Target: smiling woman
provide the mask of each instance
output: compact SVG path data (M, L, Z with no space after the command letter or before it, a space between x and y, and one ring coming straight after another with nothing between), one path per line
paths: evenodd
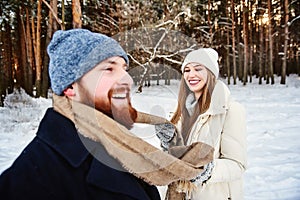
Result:
M203 48L190 52L186 57L181 68L183 73L183 77L180 84L177 109L174 114L171 121L176 124L186 146L200 141L214 147L214 157L213 161L204 167L204 171L189 181L195 185L195 189L190 195L185 197L186 199L199 200L222 200L226 199L237 200L243 200L243 176L246 166L246 132L245 111L242 105L232 100L229 90L225 84L219 80L217 80L219 71L218 58L218 53L214 50L210 48ZM177 186L180 191L185 185L178 181ZM170 141L169 147L176 146L174 142Z

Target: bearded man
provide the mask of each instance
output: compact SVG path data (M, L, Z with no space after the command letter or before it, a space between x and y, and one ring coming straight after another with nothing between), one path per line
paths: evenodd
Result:
M199 143L187 148L190 153L184 154L185 150L180 149L181 154L176 157L158 149L130 133L129 130L135 122L173 125L163 119L138 112L131 106L130 93L133 81L127 72L129 60L126 53L116 41L109 37L83 29L75 29L55 32L47 50L50 58L49 73L53 95L53 107L48 109L39 126L36 136L23 151L11 166L0 175L0 190L1 198L6 200L11 199L76 200L91 200L95 199L112 200L160 200L160 195L155 185L166 185L178 181L189 181L202 171L205 164L211 161L213 152L210 146ZM171 131L170 140L174 137L175 131ZM165 135L160 131L160 136Z
M103 199L124 200L128 199L155 200L160 199L156 186L152 186L122 169L121 165L114 161L99 144L85 136L89 136L87 132L80 134L72 118L70 109L75 101L100 111L130 129L137 115L135 109L131 107L129 95L133 81L126 71L128 67L128 56L115 40L104 35L81 29L74 29L67 31L57 31L47 49L50 59L49 72L52 89L54 93L53 108L49 108L41 122L36 136L16 160L11 167L1 174L0 185L1 199L57 199L66 200ZM94 113L83 112L81 118ZM105 121L99 121L97 121L105 125Z

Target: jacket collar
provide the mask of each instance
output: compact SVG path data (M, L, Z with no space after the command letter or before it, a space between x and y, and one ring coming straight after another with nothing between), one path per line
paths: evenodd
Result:
M86 159L89 154L82 142L72 121L53 110L53 108L49 108L41 122L36 136L42 140L54 149L66 159L73 167L77 167Z
M228 108L228 104L230 99L230 92L228 88L222 81L218 80L217 81L217 82L212 93L212 96L210 106L208 110L203 114L201 115L213 115L218 114L225 113Z

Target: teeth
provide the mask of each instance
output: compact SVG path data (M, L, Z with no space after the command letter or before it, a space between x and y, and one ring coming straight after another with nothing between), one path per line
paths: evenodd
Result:
M112 97L113 98L119 99L123 99L127 97L127 94L125 93L115 93L117 94L113 94Z
M199 82L198 80L192 80L188 82L190 82L190 84L195 84Z

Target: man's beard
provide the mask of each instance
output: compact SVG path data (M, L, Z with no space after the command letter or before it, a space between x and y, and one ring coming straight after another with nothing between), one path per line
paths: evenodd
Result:
M128 129L131 129L137 117L137 110L132 107L130 99L129 94L126 95L126 97L119 98L114 95L116 91L115 89L111 89L108 93L109 104L99 101L95 100L95 108L113 119L123 125Z
M95 97L95 95L89 94L85 89L79 81L79 89L82 95L81 98L82 96L81 102L95 108L97 110L105 114L126 127L126 128L131 129L137 117L137 113L136 109L133 108L131 104L129 92L130 90L128 86L127 85L119 86L116 88L110 89L108 93L108 97L109 101L108 103L102 99ZM118 93L123 94L121 98L116 95L114 95Z

